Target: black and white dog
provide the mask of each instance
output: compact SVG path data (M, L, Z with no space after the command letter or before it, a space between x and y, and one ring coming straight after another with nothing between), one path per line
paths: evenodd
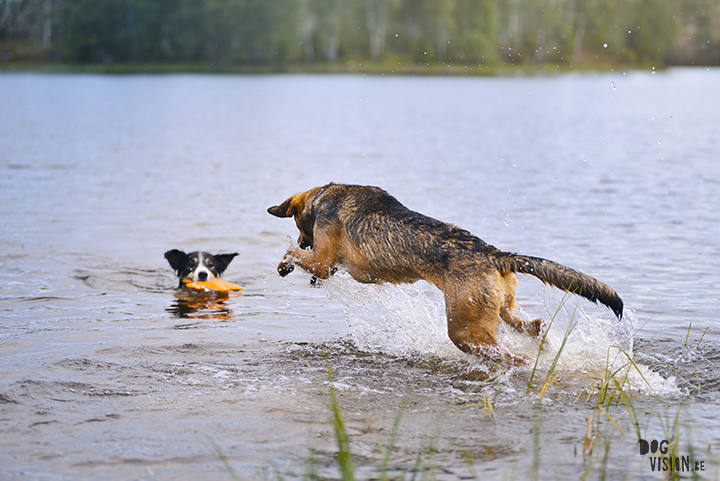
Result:
M239 253L229 253L212 255L206 252L194 251L196 252L186 253L176 249L165 252L165 257L180 279L179 287L183 287L183 280L188 279L193 282L206 281L219 277L227 268L233 259Z

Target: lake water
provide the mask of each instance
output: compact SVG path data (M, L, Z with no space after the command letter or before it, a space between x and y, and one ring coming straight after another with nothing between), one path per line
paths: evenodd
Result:
M664 72L615 72L503 78L323 76L91 75L0 73L0 479L148 479L297 479L312 472L327 479L340 477L331 408L331 387L341 410L358 478L382 477L384 453L389 452L388 475L437 479L599 479L663 479L638 452L638 439L671 441L674 455L691 457L705 479L718 479L720 443L720 331L720 69L675 69ZM570 297L529 277L521 277L518 299L525 317L554 319L541 355L540 342L501 332L503 343L538 362L516 370L464 356L447 340L442 295L427 283L396 287L359 285L342 273L315 288L300 270L283 279L274 270L297 231L292 221L269 216L265 210L293 194L330 181L381 186L410 208L466 228L501 249L548 258L588 273L614 287L626 303L626 316L618 323L609 309ZM171 248L239 253L224 277L246 288L227 300L187 303L173 295L177 282L162 254Z

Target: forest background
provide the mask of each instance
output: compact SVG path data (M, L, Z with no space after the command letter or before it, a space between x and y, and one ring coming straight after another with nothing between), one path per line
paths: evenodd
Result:
M441 70L448 67L490 71L501 66L602 67L612 65L644 66L691 65L720 65L720 0L0 0L0 66L33 63L107 66L172 65L174 69L260 70L376 68L397 71L409 67Z

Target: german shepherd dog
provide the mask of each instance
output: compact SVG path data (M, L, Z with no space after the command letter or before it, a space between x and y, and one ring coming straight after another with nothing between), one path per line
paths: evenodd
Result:
M527 322L515 317L517 273L533 275L545 283L606 305L621 319L623 311L623 301L612 288L583 273L545 259L504 252L488 244L466 230L410 210L385 191L377 187L329 183L292 196L281 204L267 209L270 214L282 218L293 217L300 232L298 244L287 251L277 268L283 278L297 265L320 279L327 279L342 265L355 280L364 283L411 283L423 279L438 287L444 294L449 338L463 352L500 359L514 365L524 364L529 358L512 353L497 344L496 328L500 318L518 331L539 337L543 325L540 319Z

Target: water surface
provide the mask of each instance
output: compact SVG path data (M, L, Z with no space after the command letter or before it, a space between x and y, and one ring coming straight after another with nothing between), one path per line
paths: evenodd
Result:
M717 355L720 269L720 70L678 69L660 73L635 72L508 78L181 75L143 76L0 74L0 346L0 478L9 479L230 479L220 454L240 475L300 477L309 469L338 478L328 387L337 390L361 478L376 476L398 412L403 415L391 455L393 469L412 471L417 461L434 478L522 479L537 472L544 478L579 479L585 472L660 478L638 452L636 425L644 439L664 439L681 432L680 454L706 461L708 479L718 476L720 363ZM502 249L552 259L604 280L622 295L627 313L619 324L609 310L546 288L534 278L521 277L518 298L526 317L556 318L536 374L544 380L569 324L579 321L558 361L559 381L540 397L537 382L526 397L531 368L511 370L460 354L446 338L441 294L430 286L361 286L343 274L315 288L301 271L281 280L274 268L296 232L293 222L268 216L266 209L292 194L330 181L379 185L412 209L461 226ZM170 248L239 253L224 277L246 288L225 301L188 305L174 297L175 280L162 254ZM637 363L627 382L640 416L616 402L606 417L591 396L607 365L626 359L625 352ZM540 342L502 333L504 343L535 359ZM595 419L595 453L583 455L588 417Z

